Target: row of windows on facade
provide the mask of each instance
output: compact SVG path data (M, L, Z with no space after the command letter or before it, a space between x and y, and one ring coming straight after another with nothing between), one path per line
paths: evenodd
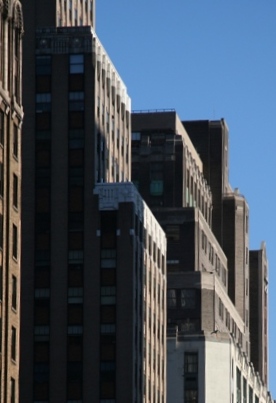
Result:
M154 300L156 299L157 305L161 307L161 309L164 309L164 292L163 288L161 291L161 286L160 282L156 281L156 277L154 275L152 281L152 270L147 271L147 269L145 265L144 268L144 285L147 289L150 296L152 295ZM159 280L162 281L162 279Z
M207 236L204 231L203 229L201 232L201 246L207 256L208 253L208 258L210 263L214 266L216 271L220 277L221 275L223 284L226 286L227 280L227 273L226 269L221 262L219 257L215 251L210 241L209 242Z
M194 289L171 289L171 288L167 290L167 306L169 309L174 308L191 309L195 309L196 307L196 290Z
M254 395L252 387L249 385L245 377L242 377L240 369L237 366L236 371L236 403L241 403L245 402L252 403L259 403L259 397L256 395ZM234 397L232 393L232 403L234 403Z
M234 338L238 340L239 343L242 347L243 343L243 334L238 327L235 321L231 316L229 311L225 308L223 303L221 299L219 297L218 302L218 312L220 317L223 322L225 321L225 324L229 331L233 333ZM246 325L248 328L248 310L246 310L247 321L247 325Z
M206 200L206 195L202 192L204 192L204 189L202 189L202 185L199 183L197 181L190 173L190 169L187 169L186 174L186 202L187 206L194 207L199 207L203 215L208 223L212 222L211 221L211 204L210 206L211 200L209 196L209 200Z

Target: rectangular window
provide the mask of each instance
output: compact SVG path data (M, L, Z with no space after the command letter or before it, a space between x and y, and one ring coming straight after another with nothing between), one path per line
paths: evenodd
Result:
M237 403L241 403L241 372L237 367L236 372L236 391Z
M1 265L0 267L0 301L2 301L3 293L3 269ZM0 328L0 332L2 331Z
M184 376L185 394L184 392L185 398L185 402L188 403L197 403L198 401L198 354L196 353L185 353L184 358Z
M3 164L1 161L0 166L0 197L3 197L4 193L4 173Z
M101 287L101 305L114 305L116 302L116 287L114 286L104 286L106 287Z
M70 74L83 74L84 72L84 55L80 54L78 55L70 55Z
M178 225L167 225L166 228L166 235L168 240L173 241L179 241L180 237L180 226Z
M17 308L17 278L14 276L12 276L12 308L15 309Z
M3 111L1 109L0 112L0 144L4 145L4 129L5 115Z
M51 56L36 56L36 75L41 76L46 76L51 74Z
M253 391L251 387L249 385L249 403L253 403Z
M12 360L16 361L16 330L13 326L11 332L11 356Z
M18 248L17 247L18 237L17 228L13 223L13 245L12 243L13 251L13 257L17 259Z
M18 157L18 128L14 123L13 130L13 155L16 157Z
M185 309L194 309L196 305L196 291L193 289L182 289L181 292L181 307Z
M10 383L10 393L11 398L10 402L13 403L15 403L16 399L15 398L15 379L11 378Z
M176 289L168 289L167 292L167 304L168 308L176 308L177 304Z
M243 403L247 403L247 382L245 378L243 376Z
M18 179L17 175L13 174L13 206L17 208L18 206Z

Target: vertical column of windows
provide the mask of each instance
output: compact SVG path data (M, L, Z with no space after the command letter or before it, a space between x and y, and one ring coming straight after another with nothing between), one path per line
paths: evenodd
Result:
M184 390L185 402L188 403L197 403L198 401L198 353L194 352L186 352L184 355Z
M82 401L83 385L83 371L82 367L83 357L83 272L84 226L84 55L69 55L68 98L68 125L69 129L68 136L68 232L68 292L67 323L68 327L67 344L67 401ZM69 9L70 14L72 15L72 2L70 2ZM76 9L74 9L74 17L76 20Z
M100 388L100 402L110 401L114 401L116 392L115 388L116 378L116 240L117 212L101 212L101 251L100 304Z
M36 56L36 126L35 149L35 250L34 297L34 400L39 401L48 400L49 396L49 348L50 316L50 226L51 219L50 212L51 182L51 76L51 56Z

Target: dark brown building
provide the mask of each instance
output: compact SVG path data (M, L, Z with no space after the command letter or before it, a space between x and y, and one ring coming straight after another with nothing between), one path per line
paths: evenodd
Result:
M263 382L268 383L268 263L266 253L266 247L264 241L261 245L260 250L250 250L250 323L251 345L251 359Z

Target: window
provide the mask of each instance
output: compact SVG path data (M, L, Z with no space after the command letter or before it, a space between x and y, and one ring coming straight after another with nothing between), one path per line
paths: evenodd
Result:
M37 113L46 112L51 110L51 94L49 93L40 93L36 94L36 111Z
M1 161L0 166L0 196L2 197L4 193L4 173L3 164Z
M12 360L16 361L16 330L13 326L11 332L11 356Z
M17 175L13 174L13 206L17 208L18 206L18 179Z
M196 304L196 293L194 289L182 289L181 292L181 308L188 309L194 309Z
M3 216L4 215L0 214L0 248L3 248Z
M168 308L176 308L177 304L176 291L175 289L168 289L167 292L167 304Z
M13 223L13 245L12 243L13 249L13 256L16 260L17 258L18 249L17 245L18 239L17 240L18 236L17 228Z
M51 56L36 56L36 75L39 76L46 76L51 74Z
M167 225L166 228L166 235L168 240L171 241L179 241L180 237L180 226L178 225Z
M17 278L14 276L12 276L12 308L16 309L17 307Z
M83 74L84 72L84 56L80 54L81 55L70 55L70 74Z
M78 304L83 302L83 288L81 287L73 287L68 289L68 303L71 304Z
M1 109L0 112L0 144L4 145L4 128L5 116L3 111Z
M247 382L245 378L243 376L243 403L247 403Z
M237 403L241 403L241 372L237 367L236 372L236 391Z
M1 265L0 267L0 301L2 301L3 293L3 269ZM0 332L2 331L0 327Z
M107 287L101 287L101 304L104 305L112 305L116 303L116 287L114 286L109 286L111 287L105 286Z
M15 403L16 399L15 401L15 379L11 378L10 383L10 388L11 398L10 402L13 403Z
M150 194L153 196L159 196L163 195L163 163L155 162L150 164Z
M184 376L185 394L184 392L185 398L185 402L188 403L197 403L198 401L198 355L197 353L187 352L184 356Z
M84 109L84 92L80 91L69 92L69 110L72 111L72 110L77 111L83 111Z
M16 157L18 157L18 128L14 123L13 130L13 155Z
M132 141L140 141L141 137L141 133L139 132L132 132Z

